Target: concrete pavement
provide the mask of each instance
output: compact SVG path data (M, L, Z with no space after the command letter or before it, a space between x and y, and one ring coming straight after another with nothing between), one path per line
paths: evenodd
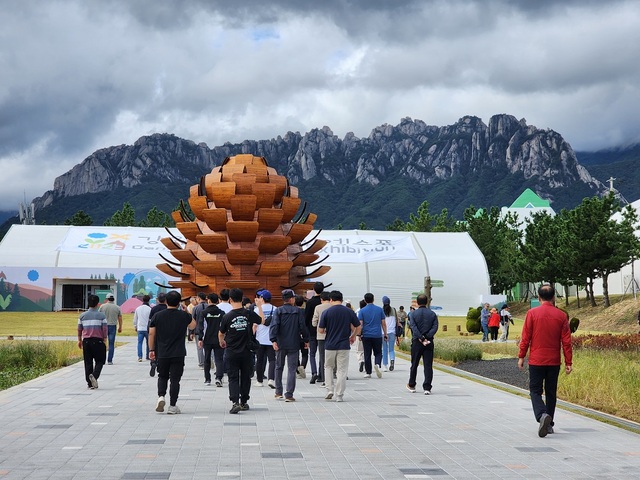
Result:
M98 391L86 389L82 362L0 393L0 479L166 479L173 480L227 478L262 479L402 479L406 478L507 479L544 479L637 478L640 471L640 435L562 410L557 411L555 434L539 439L529 399L436 370L431 397L406 391L409 364L397 358L395 372L385 372L382 379L363 379L352 350L349 378L343 404L324 400L325 388L298 379L295 404L275 400L272 388L251 386L250 410L231 416L226 379L224 388L203 385L203 372L198 368L194 343L188 343L188 354L179 402L182 415L156 414L156 378L149 377L149 362L138 363L133 339L120 337L119 341L132 341L116 350L113 366L105 366Z

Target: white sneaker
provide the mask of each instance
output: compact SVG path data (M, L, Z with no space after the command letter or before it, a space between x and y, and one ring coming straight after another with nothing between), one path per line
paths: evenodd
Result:
M177 405L175 406L169 406L167 410L167 414L180 414L181 412L181 411Z
M333 392L328 392L325 397L326 400L331 400L333 397Z
M374 364L374 369L376 374L378 378L380 378L382 377L382 373L380 369L380 366L376 364L375 366Z
M305 369L303 366L298 366L297 368L297 372L300 376L300 378L304 379L306 378L306 374Z
M89 381L94 389L97 389L98 387L98 382L96 378L95 378L93 374L90 374L89 377Z
M366 374L365 373L364 378L371 378L371 374Z
M156 412L162 412L164 411L165 403L165 398L164 396L160 396L157 401L156 410Z
M387 366L384 366L383 368L383 372L387 372L389 371Z
M273 389L275 389L276 388L275 383L273 379L269 380L268 381L268 386Z
M263 382L257 381L254 384L254 386L259 387L263 387Z
M343 402L343 396L341 395L339 395L337 396L335 401L338 402Z

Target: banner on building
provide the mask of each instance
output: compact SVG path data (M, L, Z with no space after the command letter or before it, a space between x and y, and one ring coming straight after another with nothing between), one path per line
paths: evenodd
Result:
M331 234L323 231L319 238L327 241L327 245L318 254L330 255L326 262L327 264L340 263L362 263L386 260L412 260L417 258L413 243L410 236L387 235L383 232L361 235L347 233L343 234Z
M126 227L117 228L111 227L75 227L70 229L65 237L56 250L64 252L141 257L158 257L159 253L169 252L161 242L161 238L169 236L164 228L148 228ZM172 233L179 238L183 236L175 229L171 229Z

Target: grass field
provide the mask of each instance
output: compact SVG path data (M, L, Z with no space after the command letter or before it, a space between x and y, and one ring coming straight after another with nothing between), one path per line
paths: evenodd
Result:
M54 336L77 337L77 326L79 313L73 312L2 312L0 315L0 337L6 337L10 336L19 337L41 337ZM118 335L131 336L135 336L135 331L133 327L133 314L123 314L123 331Z

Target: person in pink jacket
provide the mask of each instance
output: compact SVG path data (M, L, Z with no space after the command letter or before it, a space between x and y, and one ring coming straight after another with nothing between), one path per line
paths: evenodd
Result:
M569 326L568 315L563 311L555 307L555 291L552 285L542 285L538 290L538 295L541 305L528 311L523 327L521 340L519 345L518 368L522 370L524 366L524 360L529 350L529 374L530 378L529 387L532 406L536 420L539 424L538 435L544 438L547 434L553 433L554 417L557 398L557 386L561 363L561 348L564 354L565 368L566 375L572 372L572 355L571 334ZM546 404L542 398L543 390L545 395Z

